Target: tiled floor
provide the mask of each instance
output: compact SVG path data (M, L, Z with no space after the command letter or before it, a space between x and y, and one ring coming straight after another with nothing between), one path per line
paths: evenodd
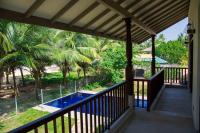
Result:
M148 112L144 110L135 110L133 115L126 121L121 129L118 133L170 133L194 133L193 129L191 109L191 95L187 89L183 88L165 88L154 111Z

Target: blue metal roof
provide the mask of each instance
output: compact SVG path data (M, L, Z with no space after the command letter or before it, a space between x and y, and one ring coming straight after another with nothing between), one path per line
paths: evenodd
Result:
M156 56L155 58L156 62L156 63L163 64L167 64L168 62L167 61ZM141 60L143 61L150 62L152 61L152 58L142 58Z

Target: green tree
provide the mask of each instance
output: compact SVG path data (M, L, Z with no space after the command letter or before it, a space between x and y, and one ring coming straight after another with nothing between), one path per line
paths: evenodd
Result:
M42 89L41 78L44 72L44 67L49 64L50 61L48 57L49 46L43 42L46 42L48 34L49 33L47 29L42 27L31 25L23 25L18 23L16 24L12 24L12 28L11 33L9 37L9 39L12 43L14 45L14 49L3 57L1 60L1 65L10 67L12 71L13 75L14 85L16 88L16 84L14 70L19 67L24 66L28 67L30 70L31 75L32 75L35 80L35 88L36 98L38 98L38 89Z
M112 48L105 50L107 51L102 52L101 56L102 58L100 64L100 66L102 70L106 75L107 76L107 80L112 82L115 83L120 82L118 81L122 80L123 76L123 71L125 67L126 63L125 48L123 47L119 47L121 48L111 49Z
M177 40L173 41L169 41L165 43L166 42L164 42L157 47L156 48L156 55L168 61L169 63L174 64L181 64L183 57L187 57L187 49L181 41Z
M4 57L8 52L12 51L13 47L13 46L8 37L9 37L10 33L9 30L10 26L11 26L9 21L4 20L0 20L0 59ZM4 70L7 70L8 72L8 68L3 65L0 65L0 87L1 87L3 75Z
M77 45L81 45L81 40L84 38L78 34L70 32L62 31L58 31L52 38L50 41L51 47L51 59L52 59L54 63L58 65L61 71L63 76L63 82L65 87L67 84L67 75L72 67L78 66L77 65L77 63L80 62L84 62L90 64L91 62L91 60L87 57L79 52L77 46Z

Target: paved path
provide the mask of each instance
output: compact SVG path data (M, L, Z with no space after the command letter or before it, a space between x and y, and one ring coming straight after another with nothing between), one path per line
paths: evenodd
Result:
M134 114L129 119L126 123L124 123L122 130L118 131L118 133L134 133L132 132L141 133L188 133L192 133L194 132L193 128L191 110L191 95L187 89L183 88L165 88L154 111L148 112L144 110L135 110Z

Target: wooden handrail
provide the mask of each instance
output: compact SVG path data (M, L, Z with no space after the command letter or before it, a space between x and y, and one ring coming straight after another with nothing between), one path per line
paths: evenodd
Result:
M149 79L150 81L157 77L159 75L164 71L164 68L162 68L162 69L151 77Z
M77 109L98 98L98 99L102 96L103 98L103 95L107 95L105 94L115 90L116 89L121 89L123 85L124 88L125 90L125 87L124 87L126 83L125 81L122 82L111 87L98 93L91 96L85 99L80 101L65 108L52 113L45 116L34 121L24 125L9 132L10 133L15 133L28 132L36 128L46 124L47 123L56 119L57 118L62 116L69 112ZM124 95L126 94L124 89L124 94ZM119 95L118 93L117 95ZM125 100L124 102L126 102Z

